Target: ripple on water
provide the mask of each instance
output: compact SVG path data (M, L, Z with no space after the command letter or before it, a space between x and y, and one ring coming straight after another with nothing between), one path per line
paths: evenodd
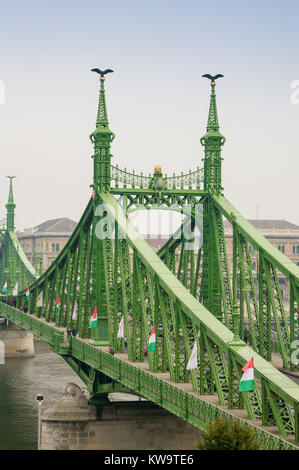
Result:
M40 393L44 395L43 407L47 408L51 406L61 398L63 385L68 382L73 382L77 384L82 388L86 390L85 385L62 358L55 354L45 342L36 342L35 347L36 355L32 358L10 358L6 360L5 364L0 365L0 450L14 450L37 449L37 429L38 411L36 398L36 394Z

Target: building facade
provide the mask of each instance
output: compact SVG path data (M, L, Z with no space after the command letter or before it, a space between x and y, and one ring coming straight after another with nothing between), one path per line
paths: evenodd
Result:
M49 220L35 227L24 229L24 232L17 232L16 234L25 253L28 259L39 274L44 272L54 261L60 252L65 246L77 225L77 223L70 219L66 218L55 219Z

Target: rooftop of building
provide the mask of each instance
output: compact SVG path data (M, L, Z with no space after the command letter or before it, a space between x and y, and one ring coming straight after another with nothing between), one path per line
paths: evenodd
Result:
M299 226L295 224L285 220L281 219L248 219L249 222L260 232L267 237L291 237L299 237ZM232 236L232 226L226 219L224 222L224 231L227 236Z
M36 235L43 233L69 233L71 234L77 226L77 222L65 217L61 218L51 219L44 222L34 227L30 228L25 228L23 233L19 233L19 236L23 236Z
M299 230L299 226L292 223L288 221L284 220L276 219L278 220L268 219L248 219L249 222L256 228L262 230L289 230L287 229L295 230ZM230 227L231 225L228 221L224 221L224 228Z

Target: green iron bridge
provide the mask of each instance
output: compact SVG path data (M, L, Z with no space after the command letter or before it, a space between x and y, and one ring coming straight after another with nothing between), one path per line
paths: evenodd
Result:
M298 331L295 314L299 301L299 268L265 239L234 207L223 195L221 171L222 162L221 149L225 141L219 130L214 80L212 81L207 131L200 141L204 148L204 166L186 174L167 176L158 166L150 176L127 171L112 165L110 149L115 134L109 128L104 85L105 77L101 76L96 130L89 136L94 146L92 196L68 243L45 273L38 275L28 261L14 233L14 204L11 180L10 185L6 227L1 229L0 274L1 289L7 279L8 291L0 297L0 315L47 341L81 378L89 390L91 403L103 403L110 392L129 392L146 398L201 429L218 417L246 422L254 428L259 439L267 449L299 449L299 386L274 366L273 357L278 358L282 368L295 374L299 367L293 359ZM158 252L154 252L131 222L128 213L142 209L173 209L186 214L181 227ZM254 392L239 393L238 386L244 364L253 356L256 386ZM222 218L228 219L233 231L233 263L229 264ZM290 301L287 309L281 296L278 278L280 272L288 279ZM187 371L187 364L195 341L198 345L198 368ZM147 354L144 348L154 325L156 329L156 350ZM254 278L251 256L252 246L258 253L258 277ZM89 320L96 306L98 314L97 328L89 328ZM118 327L123 316L126 339L118 337ZM66 335L67 328L77 328L78 337ZM249 328L249 345L244 342L244 324ZM196 246L196 233L200 229L203 242ZM12 291L18 281L19 294L13 298ZM25 297L29 285L30 295ZM277 335L273 340L273 327Z

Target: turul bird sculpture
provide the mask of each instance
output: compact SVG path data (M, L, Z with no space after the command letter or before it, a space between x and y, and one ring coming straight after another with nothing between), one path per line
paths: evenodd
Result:
M16 177L16 176L8 176L6 177L10 179L10 183L14 177L15 179Z
M103 76L107 74L112 72L114 71L110 69L106 69L103 71L97 68L92 69L90 70L93 71L99 74L100 74L101 77L105 77Z
M205 77L211 80L212 81L210 82L215 84L215 80L219 78L224 77L222 74L218 74L214 76L213 76L209 74L204 74L206 75L202 75L202 77Z

